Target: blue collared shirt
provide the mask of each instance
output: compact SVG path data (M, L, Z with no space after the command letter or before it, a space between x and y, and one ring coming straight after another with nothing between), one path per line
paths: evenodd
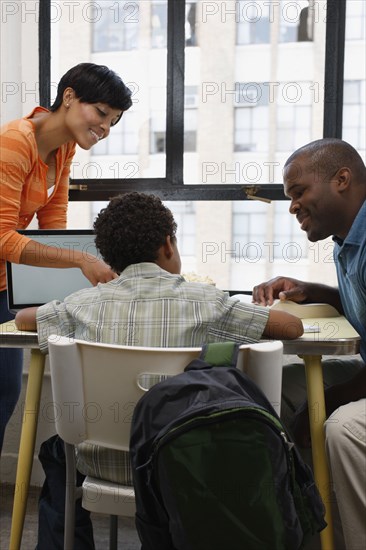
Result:
M359 211L355 219L347 236L343 241L336 237L332 237L335 243L334 252L334 260L336 265L339 291L342 304L345 316L359 334L361 338L361 356L366 363L366 201Z

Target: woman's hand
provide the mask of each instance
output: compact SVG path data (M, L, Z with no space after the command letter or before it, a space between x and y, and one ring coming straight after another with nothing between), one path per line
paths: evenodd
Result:
M106 283L118 277L116 273L102 260L93 255L80 250L74 250L70 254L70 250L42 244L31 239L24 248L20 257L20 263L30 265L41 267L62 268L80 268L85 277L95 286L99 283Z
M99 283L106 283L118 277L118 276L105 262L90 254L83 253L83 260L80 267L85 277L91 282L93 286L97 285Z

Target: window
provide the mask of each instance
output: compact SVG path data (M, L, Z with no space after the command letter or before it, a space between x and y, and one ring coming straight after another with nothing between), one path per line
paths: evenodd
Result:
M284 151L289 152L293 151L302 145L311 141L311 109L309 106L288 105L278 107L277 122L277 147L279 151Z
M328 37L333 36L332 27L337 28L340 22L333 18L326 18L326 4L305 0L270 2L264 0L210 3L202 1L154 0L150 2L103 0L103 2L75 3L72 9L57 10L57 20L52 17L52 82L56 82L67 67L88 60L109 65L134 87L134 110L126 114L131 120L112 130L109 144L100 144L93 156L113 156L112 151L138 155L140 177L148 185L149 178L155 178L151 188L164 186L177 199L175 185L181 185L179 196L224 199L240 198L242 181L227 184L227 189L211 188L210 184L224 183L225 178L221 177L222 166L231 168L238 154L262 153L261 162L283 162L282 153L307 140L320 138L323 130L323 111L333 116L333 103L322 104L325 18L329 27ZM318 85L319 92L310 104L284 104L270 100L268 104L255 103L248 106L235 100L235 83L272 83L286 82L286 76L299 83L302 76ZM364 40L364 2L347 0L348 36L354 42ZM198 88L196 107L190 109L182 91L184 86ZM168 100L163 107L154 103L150 95L159 87ZM326 50L329 58L327 66L335 75L336 69L332 51ZM234 46L261 44L249 57L245 48ZM78 35L78 48L69 49L61 46L71 42ZM296 49L281 47L281 42L297 41ZM362 80L357 73L347 76L345 80ZM46 5L57 5L46 0L39 4L40 11ZM303 39L298 32L303 24L307 34ZM123 186L140 185L140 181L124 182ZM273 196L280 198L282 194L279 185ZM168 18L173 30L168 41ZM195 190L193 185L201 185L202 191ZM295 138L290 137L291 124ZM273 186L280 182L267 180ZM302 45L298 40L312 43ZM164 136L168 127L169 137ZM315 23L317 33L312 32Z
M342 137L356 148L366 162L366 87L366 47L365 43L366 35L366 7L365 2L360 2L357 0L347 0L346 7L346 26L345 59L343 95L343 130Z
M197 148L197 114L199 102L198 99L198 86L186 86L185 88L184 105L185 109L184 116L184 152L195 152Z
M280 208L287 210L281 182L281 168L287 157L295 148L323 135L323 124L329 135L340 135L335 123L341 109L338 97L324 103L322 92L341 79L335 48L325 48L325 39L329 40L344 21L326 17L326 3L301 0L277 2L258 1L218 2L163 0L121 2L103 0L103 2L73 3L75 17L72 22L67 15L71 10L62 10L60 20L52 20L52 82L57 82L64 71L79 62L88 61L105 64L116 70L133 90L133 107L111 131L109 138L90 151L78 151L77 165L73 172L74 186L83 186L69 193L74 205L81 206L82 201L105 200L120 192L142 189L183 205L178 213L183 233L185 256L195 257L197 269L201 265L223 287L246 279L247 274L240 262L234 276L231 261L225 261L236 233L243 239L268 239L281 243L281 216L291 218L287 213L278 213ZM363 2L347 0L348 37L353 46L346 57L344 123L344 138L352 131L356 133L362 145L362 96L365 92L361 50L365 47L359 8L352 6ZM276 266L262 250L263 271L250 273L250 279L275 275ZM280 202L271 206L245 199L248 185L256 194ZM187 223L194 209L195 240L191 239L193 222ZM244 250L245 259L255 260L255 252ZM79 38L77 48L65 48L75 37ZM324 82L325 51L327 56L327 71L331 73ZM307 278L307 273L293 272L293 276ZM359 97L357 116L352 116ZM97 175L87 169L92 163ZM296 258L296 246L289 256ZM43 10L47 0L39 4ZM215 255L206 252L215 249Z
M197 46L198 42L196 25L197 11L197 2L193 0L189 0L186 3L186 21L185 28L186 46Z
M233 231L232 240L233 240L232 249L234 258L249 259L253 260L259 257L259 250L262 250L263 244L266 240L267 226L267 218L268 206L256 200L252 202L237 202L233 203Z
M52 82L58 82L64 70L85 61L106 65L118 73L132 92L132 106L117 125L113 127L107 139L100 142L88 152L83 151L78 148L73 165L73 179L85 179L85 175L97 182L101 179L130 181L137 178L166 178L165 132L166 128L166 80L167 56L164 50L150 48L150 32L151 2L102 0L104 2L78 3L74 5L71 18L69 10L60 10L58 19L52 25ZM97 177L93 178L88 164L98 162ZM78 35L78 48L64 49L63 44L72 43ZM150 125L154 127L154 139L150 138Z
M266 151L268 147L269 113L269 83L236 83L236 89L235 126L235 134L234 143L235 151Z
M128 116L123 116L121 121L114 127L108 138L99 142L92 148L91 153L92 156L105 155L115 156L124 155L137 155L138 151L138 120L135 112L130 112L129 110Z
M295 216L291 216L288 211L288 203L279 201L270 206L254 200L254 203L246 202L233 202L233 219L232 250L234 261L243 260L255 262L265 259L268 261L281 260L292 263L296 263L307 258L307 237L300 229ZM267 224L269 214L274 217L273 225Z
M150 88L150 111L151 115L150 120L150 154L154 155L160 153L165 153L166 149L165 145L166 123L166 87Z
M353 145L356 149L365 150L366 130L366 112L365 108L366 92L365 80L352 80L344 82L344 95L343 118L343 139Z
M245 178L230 180L225 175L238 161L242 162L246 154L255 154L252 160L259 163L277 163L283 160L275 155L291 150L291 145L322 137L323 106L318 97L304 109L304 102L282 104L276 96L277 88L286 76L298 83L302 77L313 78L321 90L323 86L322 56L314 66L313 60L324 51L325 31L324 18L317 22L317 40L295 51L291 48L281 48L277 34L271 30L280 24L279 18L298 21L291 11L293 5L304 7L307 2L270 3L264 0L256 2L210 3L199 1L154 0L150 2L104 0L88 4L89 8L74 5L75 19L71 22L65 9L61 18L52 24L52 82L58 82L62 68L84 61L106 64L118 72L133 91L133 108L126 113L122 122L112 129L108 141L99 144L91 153L79 153L81 165L88 162L88 157L109 157L109 166L114 164L113 156L123 156L139 165L138 176L121 182L123 187L147 185L153 177L155 189L163 187L177 199L176 186L180 186L178 196L190 199L198 195L193 186L202 185L202 200L209 192L216 200L240 198L244 195L241 185ZM237 42L244 44L262 44L248 57L247 49L235 44L237 37L245 37ZM66 50L60 45L69 43L76 34L80 39L76 48ZM110 179L111 171L102 163L101 180ZM169 36L171 43L168 48L167 22L175 29ZM259 183L275 185L280 182L263 178ZM82 179L82 170L75 170L74 179ZM226 183L227 189L209 187ZM278 187L277 196L282 197L282 189ZM277 132L277 121L283 122ZM316 126L306 121L317 120ZM290 139L291 129L296 138Z
M348 0L346 6L346 15L347 19L346 30L346 40L365 40L366 34L366 4L364 0Z
M151 96L152 100L151 106L150 135L150 154L166 153L166 101L165 88L152 90ZM184 118L184 152L196 152L197 115L198 95L198 86L186 86L184 100L185 109Z
M307 239L306 235L300 228L295 216L289 214L288 210L289 206L288 203L279 201L274 204L273 248L273 255L274 259L282 259L288 262L297 262L303 259L307 258L308 252Z
M151 16L151 43L153 48L167 48L167 0L153 0L151 3L152 7ZM194 0L187 0L185 7L185 46L198 46L196 25L197 11L197 2Z
M175 201L173 202L165 202L166 206L173 212L174 218L177 224L177 240L181 257L190 256L194 256L196 244L196 207L194 202L190 201L182 202L184 201Z
M270 43L270 3L262 1L257 2L241 1L236 3L238 7L237 14L237 44L240 45L261 44Z
M167 48L167 1L157 1L153 0L151 3L151 44L153 48Z
M298 0L295 2L286 0L282 0L280 8L281 9L280 20L280 42L298 42L311 41L313 37L314 14L318 13L319 7L318 5L314 5L310 6L310 2L305 0Z
M277 118L276 131L276 142L278 151L291 153L299 147L311 141L312 133L312 110L313 84L309 82L288 82L281 84L278 96Z
M132 50L138 48L139 14L139 0L133 2L124 0L119 0L112 3L108 2L92 3L94 14L92 19L93 23L92 27L93 31L93 51L98 52L119 51Z

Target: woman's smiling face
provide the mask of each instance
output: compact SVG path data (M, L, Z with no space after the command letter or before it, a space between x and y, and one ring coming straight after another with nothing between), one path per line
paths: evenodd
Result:
M120 118L122 114L122 110L115 109L104 103L93 103L93 104L82 102L78 99L74 97L66 103L67 111L65 121L68 131L72 134L72 138L83 150L88 150L99 141L107 137L110 133L110 129Z

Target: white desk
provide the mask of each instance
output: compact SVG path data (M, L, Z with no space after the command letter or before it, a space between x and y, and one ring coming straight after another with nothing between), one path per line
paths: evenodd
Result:
M359 350L360 338L345 318L340 316L335 318L302 320L307 324L319 324L320 332L306 334L297 340L284 341L284 353L302 356L305 364L310 418L310 426L315 480L324 502L326 509L326 520L329 526L321 532L322 550L334 550L333 532L330 508L331 496L329 472L325 452L323 425L326 417L321 362L322 355L338 355L357 354ZM37 333L17 331L13 321L0 325L0 346L7 347L23 347L31 348L31 357L22 429L20 442L13 511L10 544L11 550L19 550L21 546L21 541L25 515L34 450L44 369L45 356L39 351ZM316 417L311 413L316 407L318 412Z

